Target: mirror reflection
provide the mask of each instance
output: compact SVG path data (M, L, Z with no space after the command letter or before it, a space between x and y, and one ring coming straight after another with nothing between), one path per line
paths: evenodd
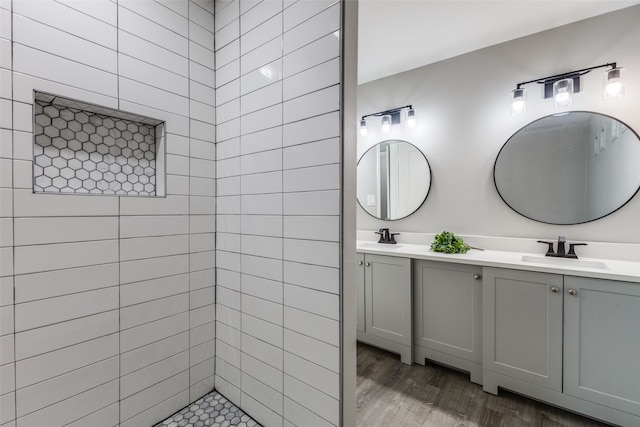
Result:
M405 141L399 140L388 140L379 143L367 150L358 162L357 169L357 198L360 205L366 212L377 218L385 220L396 220L409 216L423 204L429 192L431 181L431 171L427 160L423 153L415 146Z
M577 224L595 220L614 212L628 202L640 188L640 141L634 131L616 119L600 114L588 112L571 112L544 117L529 124L518 131L505 143L497 157L494 168L495 185L502 199L514 210L524 216L537 221L554 224Z

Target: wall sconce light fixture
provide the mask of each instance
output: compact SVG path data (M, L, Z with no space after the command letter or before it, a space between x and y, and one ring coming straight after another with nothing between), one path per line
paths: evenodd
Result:
M604 97L608 98L621 97L624 93L624 86L622 78L624 68L619 67L614 62L569 72L518 83L516 87L512 92L512 114L518 114L526 111L526 89L522 87L531 83L536 83L544 85L544 98L554 97L554 102L556 107L565 107L571 105L574 94L580 91L580 79L582 75L586 74L595 69L601 68L610 67L604 74Z
M619 68L615 67L604 72L604 97L609 98L620 97L624 95L624 87L623 80L624 68Z
M366 122L366 120L365 119L361 119L360 124L360 134L362 137L366 137L368 133Z
M400 107L387 110L362 116L360 123L360 134L362 137L366 137L368 133L366 117L381 117L381 133L385 135L389 133L391 130L392 125L401 123L402 119L402 110L407 109L406 117L405 120L407 128L411 129L416 126L416 118L415 111L411 105Z

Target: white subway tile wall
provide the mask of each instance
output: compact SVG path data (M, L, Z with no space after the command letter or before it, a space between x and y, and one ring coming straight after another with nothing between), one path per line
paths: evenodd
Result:
M13 249L14 244L13 191L13 160L14 156L13 107L12 99L13 83L11 76L12 65L11 44L12 35L11 2L4 1L0 3L0 159L0 427L15 427L16 411L16 384L14 300Z
M229 0L216 2L215 24L217 122L217 246L216 389L264 426L336 426L340 424L339 258L340 220L340 3L334 0L292 1Z
M1 0L0 11L0 426L142 427L157 423L214 389L215 331L215 93L213 0L98 0L86 1L64 0ZM157 192L167 197L93 196L33 193L34 158L34 129L33 91L36 90L157 119L166 123L166 150L157 151L155 161L166 166L166 183Z

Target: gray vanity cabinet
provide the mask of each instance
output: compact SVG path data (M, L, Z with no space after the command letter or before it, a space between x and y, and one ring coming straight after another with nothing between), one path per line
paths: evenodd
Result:
M417 364L425 365L425 358L470 372L471 381L482 384L482 268L478 266L420 260L414 260L414 359Z
M362 333L366 332L365 323L365 270L364 266L365 258L365 254L361 253L357 253L356 285L356 302L357 306L356 321L356 328L358 333L362 332Z
M565 276L564 311L564 393L589 401L634 414L640 415L640 284L623 282Z
M526 271L491 268L485 268L483 283L483 378L485 390L497 394L497 385L505 385L514 390L523 392L528 394L528 390L523 390L509 383L510 378L551 390L562 392L563 276L559 275Z
M366 254L358 254L357 293L357 340L400 354L402 363L412 364L411 260L407 258Z

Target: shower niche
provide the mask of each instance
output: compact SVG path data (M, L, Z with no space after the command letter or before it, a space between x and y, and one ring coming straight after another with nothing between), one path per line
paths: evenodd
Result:
M165 122L151 118L41 92L34 92L34 138L33 189L35 193L53 193L132 196L165 196L164 173L164 160Z

